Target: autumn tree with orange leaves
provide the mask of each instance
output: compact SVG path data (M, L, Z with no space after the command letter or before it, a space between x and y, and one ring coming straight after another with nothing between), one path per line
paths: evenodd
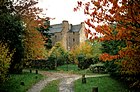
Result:
M38 2L38 0L15 0L12 5L11 8L12 6L13 11L15 14L15 15L20 17L24 23L25 25L25 30L26 28L24 35L25 38L24 43L25 55L25 59L26 61L36 59L41 59L45 58L46 53L44 45L45 45L45 40L46 38L36 29L42 26L46 28L46 26L44 26L44 21L48 20L48 17L44 18L40 18L39 15L39 13L40 15L42 11L43 10L38 7L36 7L36 5Z
M21 45L23 48L22 52L20 49L19 53L23 52L22 53L22 55L19 54L14 55L12 56L16 59L12 59L13 61L13 63L11 63L11 66L9 70L13 73L18 73L22 72L23 67L23 63L24 65L26 60L27 61L33 59L41 59L45 57L45 49L44 44L45 46L44 38L40 32L36 29L43 25L43 22L47 19L45 18L39 18L38 16L42 11L43 10L35 6L38 2L38 0L1 0L0 3L0 15L5 14L7 19L6 19L2 22L4 27L6 28L2 27L4 28L2 29L6 29L2 31L8 31L7 34L13 31L10 30L14 29L17 31L10 34L8 35L12 37L5 37L12 40L14 40L15 41L10 41L13 42L20 44L19 42L13 39L11 38L17 36L17 40L18 38L18 37L23 39L20 39L21 43ZM10 16L12 16L16 19L12 21L14 21L14 22L12 22L8 21L12 19ZM16 25L16 23L13 23L17 21L17 20L21 20L19 21L19 25ZM18 29L20 26L21 25L23 29ZM20 46L16 45L17 46L16 50L20 48L18 47ZM16 35L14 34L21 32L20 34ZM6 26L6 22L9 23L8 26L7 24ZM3 34L1 33L2 36L0 37L3 37ZM10 42L9 39L7 42ZM10 25L10 22L11 24L14 24L12 25ZM8 17L7 16L7 15L10 15ZM17 51L14 52L17 53ZM19 60L17 59L18 57L19 59ZM16 68L15 69L15 70L12 69ZM18 68L21 67L20 69ZM8 28L9 26L10 28ZM24 54L24 57L23 55ZM22 56L22 59L21 57ZM18 71L20 72L17 72Z
M101 56L102 61L103 60L107 60L105 59L108 58L107 61L109 61L113 59L122 59L120 64L121 66L121 75L125 77L124 78L128 80L128 78L130 83L131 83L130 87L140 87L140 82L138 76L139 74L140 76L140 57L139 59L140 51L140 0L93 0L85 1L80 0L82 1L78 1L78 5L75 9L74 7L74 11L76 11L80 9L84 9L84 14L88 16L88 18L85 22L89 27L90 29L86 29L88 34L92 34L90 28L91 30L91 28L95 29L98 32L103 34L104 36L98 40L103 41L118 40L122 40L125 41L126 45L126 47L121 49L116 55L111 55L107 53L103 53ZM113 35L113 31L114 29L110 26L114 24L116 25L115 31L116 29L116 33L117 34ZM98 23L100 25L96 26L94 25L94 23ZM127 79L126 77L127 75Z

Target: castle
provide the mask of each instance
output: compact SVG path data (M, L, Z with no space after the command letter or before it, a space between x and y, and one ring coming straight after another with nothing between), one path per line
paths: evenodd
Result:
M64 20L64 21L61 22L63 23L52 25L51 24L50 33L54 35L51 36L52 44L53 47L55 43L60 41L60 43L61 41L65 49L70 50L73 46L78 45L82 42L84 42L86 40L85 33L85 26L83 21L81 24L75 25L69 24L68 21Z

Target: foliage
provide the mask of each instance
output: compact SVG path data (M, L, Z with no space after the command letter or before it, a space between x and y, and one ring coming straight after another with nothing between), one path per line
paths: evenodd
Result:
M0 83L5 82L8 78L7 79L8 75L8 70L10 66L11 60L11 58L14 52L12 53L9 52L9 48L7 48L7 45L2 43L1 41L0 43Z
M1 0L0 3L0 14L7 13L11 13L11 9L9 8L10 9L6 8L10 5L11 5L10 0Z
M101 41L120 40L121 40L125 41L126 45L126 47L120 50L117 55L110 56L108 53L104 54L103 55L109 59L110 57L110 60L115 59L122 58L120 65L121 65L121 73L122 75L136 76L140 74L140 60L139 62L140 46L140 8L139 10L140 5L140 1L138 0L97 0L90 0L89 2L87 1L78 1L78 7L74 9L75 11L81 7L85 8L84 9L84 12L88 17L89 18L85 21L88 26L94 29L98 32L104 35L100 40ZM140 85L139 79L136 79L136 80L132 77L130 78L133 80L135 80L131 83L131 87L140 87L139 85ZM114 36L114 28L110 27L110 24L115 24L116 26L115 28L117 32L116 33ZM91 31L92 30L87 29L86 32L92 34ZM99 23L98 27L94 25L94 23ZM127 77L125 77L123 78L127 79Z
M45 45L45 43L41 33L36 30L36 28L42 26L44 21L47 19L45 18L39 18L39 13L40 15L42 11L43 10L35 6L38 2L38 0L13 0L13 2L11 2L9 1L8 5L9 3L11 13L18 17L23 21L25 29L24 34L24 42L23 40L24 46L24 61L29 61L35 59L40 59L44 58L46 53L44 45ZM27 63L29 62L25 63L28 65Z
M50 38L51 38L51 34L49 33L49 29L51 26L50 27L50 22L49 19L45 20L43 25L42 25L38 28L36 29L41 32L42 36L44 37L45 45L46 49L51 49L52 47L52 42Z
M108 41L103 41L102 44L102 48L101 49L103 53L107 53L111 55L116 55L119 53L117 52L121 50L121 49L126 47L125 41L119 40L112 40Z
M66 63L66 60L68 60L68 51L67 53L63 47L60 42L57 42L53 48L50 48L52 49L48 52L47 57L47 59L41 59L37 60L39 59L31 60L31 63L30 61L29 66L33 68L44 69L48 69L52 70L58 68L56 67L62 65Z
M44 46L45 42L43 39L43 38L40 32L39 32L33 28L30 28L30 30L26 30L25 35L24 45L25 53L24 52L25 56L26 57L24 57L26 61L34 60L39 59L44 59L46 55L46 50Z
M75 58L75 62L76 60L76 58L77 60L80 55L83 55L85 59L87 58L91 58L92 56L92 51L93 51L92 47L89 43L85 42L84 42L79 45L75 46L75 48L73 48L71 52L72 52L72 53Z
M92 64L96 64L94 63L98 61L95 61L95 58L91 58L85 59L84 57L86 56L82 55L79 55L78 60L78 67L81 69L85 69L90 68L88 67Z
M0 92L25 92L30 88L36 83L43 78L43 76L39 74L30 73L24 72L21 74L12 74L10 75L10 79L4 83L2 84L0 84ZM24 85L21 85L21 82L24 82Z
M52 48L49 53L48 57L48 61L51 61L49 62L54 64L55 63L54 67L55 65L55 69L57 66L65 64L66 60L65 55L66 57L65 53L66 55L66 50L64 48L61 44L60 42L57 42Z
M30 61L33 60L40 59L44 59L46 55L46 50L44 46L45 44L44 38L42 34L36 29L41 27L39 26L43 26L44 24L43 22L47 19L45 18L40 18L39 19L38 14L42 12L42 10L37 7L34 6L37 4L37 0L30 0L28 1L24 0L22 1L18 0L16 1L18 2L14 4L19 7L16 8L16 11L20 11L15 13L20 16L23 21L25 25L26 30L25 31L24 37L25 39L23 43L24 43L25 53L24 53L25 55L24 60L29 62L26 63L26 65L29 65ZM20 2L22 3L17 3L19 2ZM14 5L13 7L15 8ZM25 10L27 11L24 11Z
M84 62L84 61L88 56L91 57L92 57L91 52L92 54L92 48L90 44L89 46L89 44L85 42L86 43L81 43L80 46L76 45L78 46L74 46L76 47L72 49L71 52L72 55L74 59L74 61L76 64L80 65L80 63ZM79 66L79 67L80 67L81 66ZM82 69L82 66L81 67Z
M114 57L118 57L118 53L121 49L126 47L125 41L117 40L111 40L109 41L103 41L102 44L102 48L101 49L103 53L104 54L100 55L100 59L103 61L107 61L105 62L104 62L108 72L112 75L115 75L113 76L120 74L120 65L116 64L121 62L121 58L119 61L119 59L115 59Z
M99 63L95 64L91 64L89 68L93 73L106 73L106 71L105 67L103 63Z
M24 27L22 26L23 24L21 20L20 22L20 19L15 16L11 15L8 13L4 13L0 14L0 20L1 18L0 23L1 23L0 30L0 41L3 43L7 43L8 49L9 47L9 52L13 53L12 52L15 48L15 51L12 57L12 60L10 65L10 69L9 69L11 73L14 72L21 72L23 63L22 58L23 60L23 51L24 51L22 42L23 40L23 35Z
M85 84L80 83L82 82L82 79L79 79L74 82L74 91L77 92L92 92L92 88L94 87L98 87L98 91L101 92L129 92L129 90L130 89L126 88L126 86L121 83L120 82L109 77L96 77L92 78L88 78L86 79L87 81L87 83Z
M101 47L102 49L102 43L100 42L97 41L99 40L94 40L92 41L91 39L91 43L89 40L89 42L92 46L93 52L92 56L93 54L93 57L98 58L99 58L99 57L102 52Z
M85 42L80 44L80 46L76 46L71 52L74 59L77 64L78 62L78 67L81 69L85 69L89 67L91 63L92 64L95 63L96 61L97 63L96 58L98 58L98 56L99 56L101 52L100 47L101 47L100 43L96 42L98 41L91 42L87 41Z
M46 59L32 60L31 61L29 65L29 68L41 69L46 70L50 70L55 69L55 63L50 61L48 61L51 60L50 58L52 57L49 57L49 59L49 60L46 60Z
M35 4L37 4L37 0L17 0L12 0L14 1L8 0L1 0L0 4L1 10L0 8L1 18L2 19L4 20L0 22L4 25L0 27L2 28L3 26L3 30L1 29L3 32L0 33L2 36L1 37L5 36L6 37L1 40L6 41L7 45L11 47L8 49L13 50L11 49L16 48L16 50L13 56L15 58L11 59L13 60L13 63L11 63L10 70L10 72L13 72L20 73L22 70L24 62L23 63L23 55L24 53L26 56L24 58L26 58L25 62L26 61L35 57L30 57L33 56L40 58L42 54L41 52L45 53L41 50L42 49L44 50L43 48L39 49L40 53L39 54L35 53L39 50L34 47L37 47L38 44L30 43L31 42L34 40L37 40L38 43L40 39L41 45L38 46L41 46L43 42L41 42L41 35L38 31L37 33L34 28L37 27L38 27L39 24L42 24L43 18L42 21L37 21L37 14L41 12L42 10L36 7L35 8ZM23 25L25 30L24 31L24 35L23 37ZM23 43L23 38L24 37L25 37L24 40L25 38L24 42ZM24 43L24 48L26 49L23 49L23 44ZM34 39L31 37L33 37L37 37ZM38 37L39 37L38 41L37 38ZM31 47L28 49L26 48ZM4 31L4 35L3 34ZM33 40L30 40L31 39ZM44 47L44 44L43 45ZM37 46L34 46L35 45Z

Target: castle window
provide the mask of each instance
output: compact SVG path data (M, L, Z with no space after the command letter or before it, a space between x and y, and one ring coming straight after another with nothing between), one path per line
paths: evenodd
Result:
M57 36L55 34L55 39L57 39Z
M75 42L75 39L73 37L73 42Z

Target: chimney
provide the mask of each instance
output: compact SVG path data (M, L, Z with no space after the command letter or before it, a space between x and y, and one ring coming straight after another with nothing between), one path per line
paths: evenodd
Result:
M63 29L67 32L69 31L69 24L67 20L63 20L62 25L63 25Z
M69 27L70 32L72 30L72 26L74 25L70 24Z
M62 23L63 25L67 25L68 27L69 24L67 20L63 20Z

